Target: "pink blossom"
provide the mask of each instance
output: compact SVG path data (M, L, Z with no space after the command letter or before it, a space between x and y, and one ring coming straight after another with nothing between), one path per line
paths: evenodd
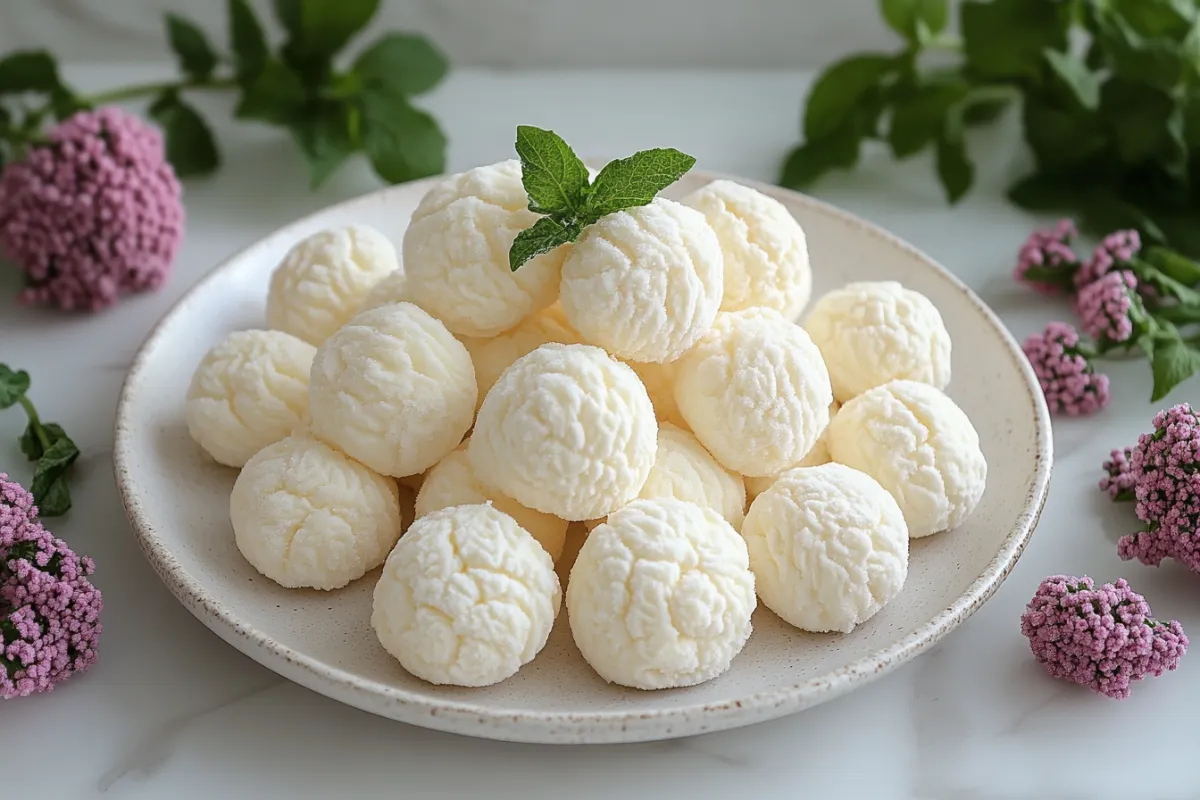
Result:
M1099 485L1101 490L1107 492L1113 501L1133 499L1135 482L1131 467L1131 447L1120 450L1115 449L1111 451L1109 460L1105 461L1102 466L1106 473L1105 477L1100 480Z
M1132 591L1124 578L1096 589L1091 578L1056 575L1046 578L1039 586L1021 618L1022 633L1028 638L1034 656L1051 677L1071 681L1117 700L1129 697L1132 682L1176 668L1187 649L1188 640L1177 620L1165 623L1151 618L1151 610L1143 596Z
M1104 238L1095 250L1092 256L1075 274L1075 286L1081 289L1114 269L1125 269L1140 251L1142 245L1139 233L1134 229L1115 231Z
M1099 342L1107 344L1116 344L1126 342L1132 337L1141 318L1139 311L1140 301L1136 293L1138 282L1132 271L1124 270L1108 273L1081 288L1075 300L1075 309L1080 318L1084 331Z
M1018 262L1014 272L1014 279L1045 293L1057 293L1070 286L1072 274L1079 266L1078 258L1070 244L1078 235L1073 221L1063 218L1052 229L1034 230L1018 252Z
M1073 416L1090 414L1105 407L1109 400L1109 381L1106 375L1095 372L1081 349L1078 333L1070 326L1061 322L1050 322L1041 334L1032 335L1025 340L1023 348L1039 381L1051 413Z
M153 290L164 284L183 234L184 216L178 179L164 157L163 140L157 131L139 118L113 107L77 113L50 131L48 143L31 148L24 160L11 162L0 175L0 251L26 271L26 286L20 297L23 303L56 305L65 310L95 311L114 304L121 294Z

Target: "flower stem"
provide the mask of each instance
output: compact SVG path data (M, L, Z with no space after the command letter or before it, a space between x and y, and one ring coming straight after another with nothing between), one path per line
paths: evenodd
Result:
M40 422L40 418L33 404L29 401L27 397L23 396L18 401L26 413L30 423L30 427L35 433L43 450L48 450L51 445L47 434Z
M208 90L222 90L235 87L237 83L234 77L196 79L138 84L82 98L91 105L102 105L161 93L166 91L195 89Z

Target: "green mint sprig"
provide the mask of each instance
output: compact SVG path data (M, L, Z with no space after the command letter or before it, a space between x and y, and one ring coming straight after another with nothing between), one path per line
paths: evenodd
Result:
M880 0L881 16L903 42L897 52L856 54L830 65L811 86L804 112L804 143L791 152L779 181L787 186L806 187L829 171L856 167L864 141L880 141L900 160L932 148L938 176L949 202L961 200L974 182L974 168L963 133L970 126L991 121L1017 100L1023 138L1033 157L1034 169L1010 187L1010 201L1029 210L1065 212L1098 235L1120 228L1137 228L1146 240L1200 258L1200 228L1193 223L1200 211L1200 5L1190 0L964 0L958 3L959 35L948 35L949 0Z
M390 183L401 182L443 172L446 139L436 120L409 100L435 87L449 69L445 57L423 36L389 32L367 46L343 71L336 67L340 54L375 15L380 0L274 0L273 10L286 38L274 51L248 0L227 0L229 53L219 52L202 29L177 14L166 14L166 36L183 76L177 80L136 85L84 97L62 82L55 57L45 51L21 51L0 59L0 165L41 141L43 124L51 117L60 120L81 109L137 98L150 98L148 114L164 131L167 157L180 177L204 175L218 169L221 155L211 128L186 95L196 91L237 91L236 118L287 128L304 158L313 189L322 185L353 153L364 152L378 176Z
M47 517L59 516L66 513L72 505L67 478L68 471L81 452L58 423L43 422L27 395L30 385L29 375L24 371L15 371L0 362L0 411L20 404L28 418L28 425L19 440L21 450L28 460L36 464L30 488L41 515Z
M522 167L522 181L529 199L529 211L543 215L534 225L518 234L509 251L510 268L515 271L530 259L576 240L585 228L609 213L650 203L659 192L679 179L695 165L695 158L670 147L640 151L629 157L609 162L591 182L587 168L565 141L554 132L529 126L518 126L516 148Z

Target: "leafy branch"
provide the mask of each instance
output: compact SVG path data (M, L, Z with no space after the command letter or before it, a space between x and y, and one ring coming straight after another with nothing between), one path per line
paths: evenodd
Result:
M382 180L395 183L439 173L444 170L445 137L435 118L411 104L410 99L435 87L449 69L445 58L423 35L387 33L368 45L344 71L336 68L337 57L375 15L380 0L274 0L274 12L286 34L283 42L273 50L248 0L227 0L229 53L220 53L203 30L181 16L166 14L166 34L183 76L175 80L134 85L83 97L62 80L55 57L45 51L20 51L0 59L0 165L42 141L42 126L49 118L60 120L80 110L104 104L147 98L149 116L164 130L167 157L181 177L209 174L220 166L220 153L212 130L186 95L198 91L237 91L236 118L287 128L303 155L314 189L328 179L351 155L363 151Z
M15 371L0 362L0 411L19 404L26 413L28 424L19 441L22 453L36 465L30 488L42 516L50 517L64 515L71 507L71 499L67 479L68 471L80 454L78 448L58 423L43 422L27 395L30 384L29 375L24 371Z

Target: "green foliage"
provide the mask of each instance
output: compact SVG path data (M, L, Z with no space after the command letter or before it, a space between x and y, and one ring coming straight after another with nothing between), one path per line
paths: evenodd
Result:
M0 410L20 404L26 412L28 424L19 441L21 452L29 461L34 462L34 472L29 487L42 516L49 517L62 515L72 507L68 481L69 470L80 455L78 448L59 424L41 421L33 404L26 396L30 386L30 377L25 371L14 370L0 362Z

